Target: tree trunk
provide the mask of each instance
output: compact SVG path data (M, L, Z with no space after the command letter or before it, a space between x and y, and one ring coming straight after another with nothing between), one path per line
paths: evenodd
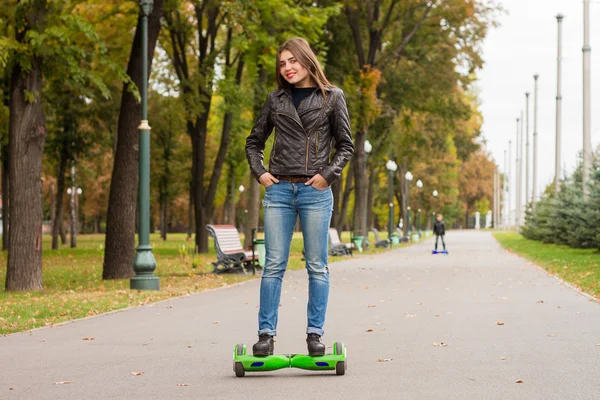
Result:
M189 196L188 217L188 233L187 240L191 239L194 231L194 213L193 204L194 206L193 195L194 191L193 186L193 180L190 181L189 190Z
M343 186L342 176L339 180L338 178L331 186L334 204L330 226L335 228L335 224L338 219L341 212L341 200L340 202Z
M247 205L247 219L244 232L244 238L243 249L251 249L252 245L252 229L259 229L261 198L261 185L250 172L250 181L248 190ZM267 95L267 88L268 72L263 65L259 65L258 76L254 90L254 103L253 110L254 122L258 118Z
M42 239L41 235L42 219L42 159L46 133L46 124L41 95L43 86L42 73L42 59L38 56L33 56L26 72L17 62L13 67L11 79L9 133L9 151L11 155L9 165L9 196L11 224L5 290L10 291L19 291L42 290ZM24 28L16 34L17 42L24 43L26 34L33 28L42 31L45 24L46 10L46 0L35 0L23 14L17 13L23 20L17 22Z
M214 203L223 166L225 161L230 140L230 134L233 123L233 113L229 110L224 116L222 131L219 149L214 164L209 185L204 195L196 197L196 210L202 208L200 215L196 217L197 224L196 229L196 244L200 253L204 253L208 252L208 233L205 228L206 224L212 222ZM206 145L207 125L210 107L211 97L211 93L205 93L206 99L204 107L205 112L200 119L201 123L199 133L199 138L201 142L199 146L196 180L196 185L203 186L202 180L197 178L204 176L204 164L206 149ZM235 79L236 84L240 86L244 65L241 57L239 57ZM200 195L198 187L196 189L196 195ZM231 100L226 98L225 102ZM198 202L199 198L203 202Z
M66 245L67 243L67 235L64 222L64 216L59 222L59 232L61 240L62 245Z
M374 176L376 173L375 168L371 166L368 170L368 182L367 205L367 230L373 229L374 221L373 216L374 216L372 211L373 209L374 185L374 180L375 182Z
M367 219L367 186L364 144L366 138L366 134L362 132L357 132L355 136L355 153L353 166L354 168L355 196L354 215L354 231L356 236L367 236L367 231L366 227Z
M353 185L353 174L351 170L347 174L344 189L340 211L338 218L334 226L338 231L340 235L344 228L347 212L348 212L350 196L354 188ZM356 232L352 231L354 235L359 236ZM351 164L350 169L354 168ZM356 162L353 159L352 163Z
M58 249L58 237L60 233L60 228L63 223L63 198L65 190L65 175L67 160L67 156L64 150L61 154L57 171L57 183L56 206L54 213L52 228L52 249L54 250ZM63 143L63 151L67 144L68 143Z
M8 251L9 235L9 204L9 155L8 146L2 146L2 233L2 251Z
M225 201L223 207L223 223L229 225L235 223L235 186L236 184L233 164L230 161L228 168L227 187L227 191Z
M252 249L252 229L259 229L260 211L260 207L261 185L251 174L247 200L247 218L244 231L244 243L243 245L244 249Z
M133 261L135 253L135 223L137 207L136 203L139 177L138 153L139 149L139 135L138 128L141 118L141 105L134 97L129 88L126 84L123 90L118 125L115 155L111 181L107 219L106 235L103 270L103 279L123 279L130 278L133 274ZM138 21L131 52L127 72L137 87L141 87L142 79L141 17ZM148 71L151 71L152 61L155 47L161 25L160 19L162 15L163 0L154 0L153 10L148 19Z

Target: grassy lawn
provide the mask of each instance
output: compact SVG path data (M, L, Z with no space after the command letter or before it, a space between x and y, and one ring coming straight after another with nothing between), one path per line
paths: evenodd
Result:
M50 250L50 236L44 236L43 265L43 278L44 290L40 292L10 292L0 291L0 335L17 332L129 307L141 305L169 298L219 287L255 278L251 275L235 274L214 274L211 262L217 259L211 237L209 244L210 252L206 254L194 255L190 253L194 243L186 240L186 234L170 234L167 241L162 241L158 235L151 235L151 243L157 263L156 275L160 277L160 290L156 292L129 290L129 280L119 280L107 281L102 280L102 271L104 235L82 235L78 237L76 250L64 245L58 250ZM300 233L296 233L293 238L290 259L288 268L294 270L303 269L302 252L302 238ZM0 284L4 286L6 274L6 252L0 252ZM386 249L372 249L361 254L366 255L384 252ZM341 241L350 242L350 232L342 232ZM332 263L345 257L330 257ZM383 231L382 238L388 237Z
M561 245L547 244L527 239L513 232L498 232L493 235L503 247L526 258L550 272L596 298L600 298L600 251L593 249L576 249Z

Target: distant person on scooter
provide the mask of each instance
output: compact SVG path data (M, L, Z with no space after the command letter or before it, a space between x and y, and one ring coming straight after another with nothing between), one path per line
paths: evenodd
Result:
M438 248L438 240L441 238L442 243L444 252L446 249L446 247L444 239L445 231L445 223L443 220L443 215L438 213L436 216L436 220L433 227L433 231L436 236L435 249L436 252Z

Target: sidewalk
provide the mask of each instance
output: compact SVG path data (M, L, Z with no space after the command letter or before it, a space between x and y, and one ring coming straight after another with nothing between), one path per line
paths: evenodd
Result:
M600 395L600 305L562 284L541 269L501 249L489 232L451 232L447 236L450 256L431 256L432 240L376 256L356 257L331 265L332 286L324 342L343 341L348 349L348 369L345 376L335 376L334 372L317 373L293 369L235 377L231 367L233 346L240 341L251 346L256 339L259 280L151 305L0 338L0 399L305 399L585 399L597 399ZM304 353L307 286L305 271L287 272L282 295L276 353ZM144 372L135 377L131 372Z

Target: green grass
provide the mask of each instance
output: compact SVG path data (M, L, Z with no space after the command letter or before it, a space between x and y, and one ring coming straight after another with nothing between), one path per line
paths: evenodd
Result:
M527 239L513 232L498 232L493 235L503 247L526 258L581 290L595 297L600 299L600 251L593 249L576 249L562 245L547 244Z
M255 278L251 275L235 274L214 274L211 262L217 259L211 237L209 244L210 251L206 254L192 255L193 241L186 241L186 234L168 234L168 241L161 240L158 235L151 235L151 243L157 263L156 275L160 277L160 291L137 291L129 289L129 280L102 280L102 266L104 250L104 235L79 235L76 250L64 245L58 250L51 250L49 236L45 236L43 242L43 280L44 290L40 292L10 292L0 291L0 334L7 334L99 314L132 306L136 306L223 286ZM296 232L293 238L288 269L295 270L303 269L302 252L303 244L301 234ZM4 285L6 274L6 252L0 252L0 283ZM342 232L341 241L350 242L350 232ZM387 249L372 249L361 254L374 254L383 252ZM346 257L330 257L330 263L335 262ZM382 238L387 237L382 231Z

